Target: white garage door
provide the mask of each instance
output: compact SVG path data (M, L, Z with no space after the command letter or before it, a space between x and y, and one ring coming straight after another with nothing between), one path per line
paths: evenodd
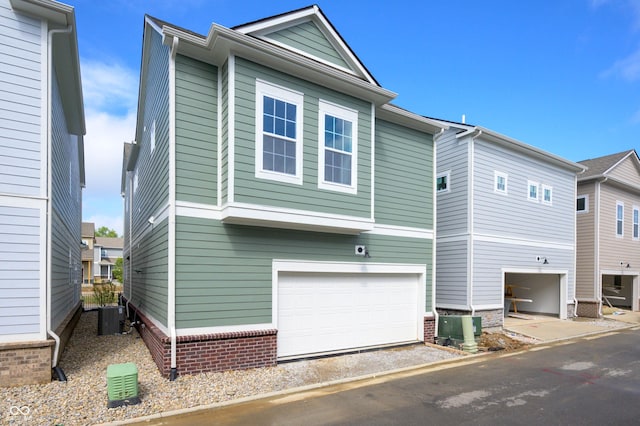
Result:
M419 305L419 274L329 274L280 272L278 282L278 358L335 351L344 351L355 348L422 340L420 335L423 307Z

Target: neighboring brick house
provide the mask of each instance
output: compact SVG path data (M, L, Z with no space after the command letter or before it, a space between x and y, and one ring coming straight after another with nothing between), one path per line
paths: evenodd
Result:
M4 386L43 383L51 380L52 372L81 313L81 212L84 171L83 137L85 126L74 8L51 0L0 0L0 120L2 131L0 146L0 383Z
M602 302L639 311L640 261L640 162L635 149L579 162L588 168L587 172L579 177L576 208L577 224L577 284L578 312L579 316L596 317L601 316Z
M433 275L434 219L433 186L434 164L433 135L447 127L388 103L397 95L380 86L316 5L233 28L213 24L207 35L200 35L151 17L145 17L139 103L135 144L125 146L122 190L125 200L124 293L129 309L146 324L140 331L162 373L172 378L178 374L273 365L279 360L408 342L434 342L435 318Z

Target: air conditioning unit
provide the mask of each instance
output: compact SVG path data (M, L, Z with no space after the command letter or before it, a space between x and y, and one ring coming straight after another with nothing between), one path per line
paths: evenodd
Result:
M119 334L123 332L124 326L125 314L123 306L110 306L106 307L100 307L98 311L98 335L108 335Z
M107 380L108 408L112 408L127 405L133 405L141 402L138 393L138 373L136 364L132 362L120 364L112 364L107 367Z
M440 315L438 322L438 334L437 334L439 343L449 339L453 345L458 345L464 343L464 338L462 324L462 316L458 315ZM473 316L472 319L474 338L476 342L479 340L482 333L481 320L481 316Z

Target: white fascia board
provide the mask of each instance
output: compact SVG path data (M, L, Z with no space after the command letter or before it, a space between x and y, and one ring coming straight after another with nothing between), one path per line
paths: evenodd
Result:
M445 130L449 129L449 126L439 121L424 117L391 104L385 104L377 108L377 118L405 126L415 130L427 132L431 134L437 133L444 129Z
M247 34L259 32L269 29L276 29L279 27L283 27L290 26L291 23L299 21L314 15L318 13L318 7L314 4L313 6L277 16L272 18L263 19L256 22L246 24L234 27L233 29L243 34Z
M261 64L292 75L304 75L307 80L321 84L331 88L380 105L387 103L396 97L395 93L331 66L320 63L316 61L258 39L213 23L206 38L187 32L175 27L163 26L164 44L170 44L172 38L177 37L181 39L177 52L220 67L226 61L230 54L249 59Z
M584 165L577 163L571 161L517 140L483 127L476 127L460 135L461 137L468 133L472 133L476 131L481 132L480 138L517 150L521 152L527 154L576 173L584 173L588 169Z
M276 207L243 203L231 203L222 207L221 218L224 223L249 225L322 232L350 234L358 234L364 231L370 231L374 229L374 222L368 218L331 214L302 210L280 208Z
M418 239L433 240L435 232L431 229L416 228L410 227L391 225L375 224L373 230L363 232L367 234L392 236L397 237L415 238Z
M74 8L66 4L50 0L10 0L11 6L15 10L45 19L55 24L65 26L73 24L75 29Z
M604 172L601 174L606 175L610 172L625 160L635 151L629 151L627 154L609 168ZM636 158L636 163L637 161L637 156Z

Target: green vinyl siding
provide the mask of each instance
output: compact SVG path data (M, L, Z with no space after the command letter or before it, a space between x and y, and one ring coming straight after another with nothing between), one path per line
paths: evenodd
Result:
M376 120L375 170L375 217L376 223L430 229L434 229L433 212L433 170L434 164L432 135L424 133L381 120Z
M148 315L159 321L166 326L167 322L168 290L168 221L166 220L153 226L150 231L134 243L135 250L130 253L132 294L130 301ZM127 298L130 293L126 293Z
M204 327L272 323L272 259L293 259L313 261L427 264L426 310L431 311L431 277L432 241L428 240L365 234L359 236L283 230L245 226L223 225L220 221L178 216L176 220L176 319L178 328ZM366 244L372 258L364 258L353 255L355 244Z
M345 95L242 59L236 58L235 126L235 201L263 205L369 218L371 214L371 107L370 103ZM255 120L256 100L255 85L256 79L261 79L304 94L303 119L303 185L297 185L255 178L255 153L256 137ZM327 101L358 111L358 179L357 194L342 193L318 188L318 116L320 98Z
M326 61L345 68L350 68L334 47L320 30L315 23L308 21L298 25L283 29L266 35L266 37L298 50L309 54Z
M217 204L217 67L178 55L176 60L176 200L205 204Z

